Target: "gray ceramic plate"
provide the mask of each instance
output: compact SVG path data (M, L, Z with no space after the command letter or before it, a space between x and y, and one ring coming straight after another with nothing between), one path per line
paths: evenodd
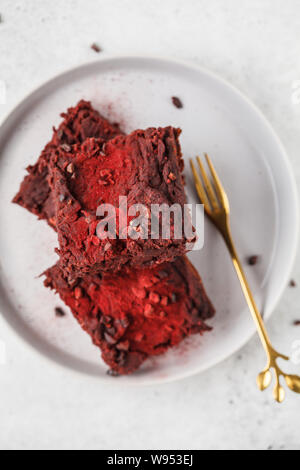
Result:
M99 357L99 353L69 313L66 318L56 319L53 308L62 304L54 294L43 287L39 274L55 262L56 236L44 222L38 222L35 217L10 202L24 175L24 168L35 161L51 135L51 126L60 122L59 114L82 98L89 100L108 118L120 122L125 131L152 126L174 125L183 128L182 147L186 159L204 151L211 155L228 193L232 209L232 226L235 240L242 259L253 254L261 255L260 263L254 267L245 267L258 303L267 317L271 314L287 282L296 248L298 211L295 185L287 157L278 139L262 115L248 100L232 87L210 73L194 66L158 58L125 57L108 59L72 70L52 80L34 92L19 105L2 124L0 131L0 262L0 306L2 314L22 337L38 351L60 364L107 380L106 367ZM228 255L221 239L208 221L205 227L205 242L203 251L192 253L191 258L203 278L207 290L216 307L217 315L211 323L215 331L203 337L193 337L165 356L147 363L138 374L121 379L120 383L148 384L174 380L189 376L215 365L240 348L253 334L254 328ZM190 202L196 202L188 165L186 165L187 185ZM176 109L171 102L172 95L179 96L184 104L183 109Z

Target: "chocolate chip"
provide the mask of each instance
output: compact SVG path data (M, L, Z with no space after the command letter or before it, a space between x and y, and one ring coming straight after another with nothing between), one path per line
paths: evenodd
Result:
M96 53L100 53L102 50L100 46L96 43L94 43L91 45L91 49L95 51Z
M183 104L181 100L178 97L174 96L172 98L173 105L177 108L179 109L183 108Z
M300 320L295 320L293 323L294 326L300 326Z
M56 317L64 317L66 314L64 310L60 307L56 307L55 309L55 313Z
M290 287L296 287L297 284L296 283L294 280L291 280L289 284Z
M66 144L62 144L60 147L63 151L68 152L72 151L71 150L71 146L65 143Z
M120 375L119 373L111 369L107 371L107 375L113 377L119 377Z
M259 257L258 255L253 255L249 257L248 260L248 264L252 266L256 265L258 263Z

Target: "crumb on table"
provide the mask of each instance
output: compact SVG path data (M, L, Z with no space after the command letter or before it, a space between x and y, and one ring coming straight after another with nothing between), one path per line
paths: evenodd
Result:
M100 53L102 50L100 46L96 43L94 43L91 45L91 49L95 51L96 53Z
M183 108L183 104L181 100L179 100L181 99L175 96L172 97L172 102L175 107L179 109Z
M257 255L253 255L249 257L248 258L248 264L251 266L253 266L257 264L259 260L259 256Z
M66 316L66 314L64 310L60 307L56 307L55 309L55 313L56 317L62 317Z

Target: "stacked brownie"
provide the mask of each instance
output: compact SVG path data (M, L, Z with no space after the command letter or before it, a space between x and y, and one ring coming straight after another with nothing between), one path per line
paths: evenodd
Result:
M49 164L52 153L61 148L69 149L72 145L82 143L89 137L94 137L108 140L116 136L122 134L118 126L111 124L94 110L89 103L81 100L75 108L70 108L67 113L62 114L63 120L58 129L53 129L53 135L51 141L46 145L39 158L36 164L27 168L28 174L22 183L19 191L13 201L36 215L41 219L45 219L50 225L54 225L53 218L55 214L54 207L54 203L48 182L49 170Z
M204 322L214 315L214 309L206 295L200 277L185 256L188 241L185 236L166 239L160 233L155 239L141 236L140 227L136 227L120 202L126 199L128 208L139 203L151 218L151 208L153 204L171 206L176 203L183 210L185 197L182 175L183 163L179 141L180 130L170 127L135 131L126 137L117 125L109 123L88 102L82 101L62 115L63 121L58 129L54 129L51 142L47 144L36 164L27 169L28 173L14 201L48 222L57 232L59 245L57 264L45 273L46 278L45 285L55 290L69 307L81 326L91 337L95 345L101 349L103 359L109 365L112 375L133 373L148 357L161 354L191 334L202 333L210 329ZM99 236L99 215L96 210L102 205L116 208L117 220L114 238ZM174 235L175 221L171 219L170 233ZM134 236L129 236L129 231L134 231Z

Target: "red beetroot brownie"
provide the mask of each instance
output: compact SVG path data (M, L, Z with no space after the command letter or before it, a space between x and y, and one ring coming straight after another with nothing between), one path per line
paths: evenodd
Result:
M122 133L117 125L113 125L104 118L93 108L89 102L82 100L76 106L68 109L67 113L62 113L63 120L58 129L53 128L53 135L51 140L46 146L36 164L27 168L28 173L21 185L20 189L13 202L20 205L39 217L41 219L46 219L50 225L55 227L53 222L54 212L54 202L50 190L48 182L48 166L51 153L61 146L67 148L71 145L84 142L89 137L96 137L108 140Z
M102 139L87 139L81 146L77 145L70 149L61 148L53 154L50 166L50 182L56 203L56 224L58 233L60 262L65 272L71 278L88 274L95 274L101 271L117 271L125 265L132 267L143 267L173 260L187 251L184 230L181 238L164 239L161 235L155 240L151 239L150 233L148 239L133 239L129 237L123 240L117 223L117 238L100 240L97 236L97 226L100 221L96 216L97 207L102 204L111 204L114 208L119 208L119 196L127 196L128 208L137 203L145 205L150 220L151 204L172 206L176 202L182 209L186 200L181 172L183 164L178 137L181 130L168 127L156 129L138 130L127 136L119 136L105 143ZM171 234L174 228L171 222ZM128 220L124 222L127 227Z
M186 337L192 334L201 334L212 329L206 325L206 321L214 315L215 311L206 294L199 275L187 258L178 258L174 263L166 263L150 269L132 270L112 275L104 274L78 279L76 284L70 284L57 264L47 271L45 285L55 290L70 308L81 326L91 337L94 344L101 349L103 359L116 374L129 374L135 371L148 357L162 354L172 347L177 345Z

